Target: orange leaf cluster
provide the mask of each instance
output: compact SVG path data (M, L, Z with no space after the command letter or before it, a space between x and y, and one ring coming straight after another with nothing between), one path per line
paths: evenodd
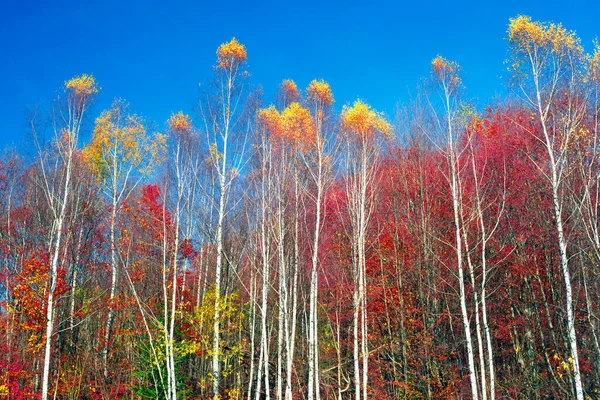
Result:
M293 80L287 79L283 80L279 88L279 96L282 100L285 105L295 102L299 100L301 96L296 84Z
M368 138L380 133L386 137L390 137L394 134L392 127L381 114L372 109L369 105L360 100L356 100L352 107L345 106L342 111L341 122L343 130L347 132L355 135L360 138Z
M273 106L259 111L258 118L261 124L271 133L273 138L281 142L293 145L297 145L303 148L309 147L314 143L316 139L313 119L309 110L296 102L293 102L285 109L280 113Z
M268 132L277 137L284 137L281 119L281 115L274 106L270 105L268 108L259 110L257 115L258 119L262 126L266 128Z
M226 43L221 44L217 50L217 69L228 69L237 64L241 64L247 57L245 46L240 43L233 37L232 40Z
M314 80L310 82L310 83L307 89L306 89L308 101L316 103L326 107L331 105L334 101L332 92L330 87L328 83L323 80Z
M432 73L435 79L448 85L449 88L454 88L459 86L461 82L459 75L458 77L459 66L457 62L450 61L439 55L433 59L431 64L432 68Z
M298 103L294 102L287 107L281 114L282 118L283 129L287 138L293 142L305 147L312 145L316 140L313 120L309 110Z
M181 111L177 112L178 113L173 113L167 122L169 129L174 132L182 134L191 132L191 120L189 115L185 114Z

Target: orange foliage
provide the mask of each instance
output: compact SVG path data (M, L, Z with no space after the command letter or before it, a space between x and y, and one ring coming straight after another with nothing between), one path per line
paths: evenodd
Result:
M269 108L258 110L258 120L273 136L280 137L284 136L282 127L281 118L280 114L275 107L271 105Z
M240 43L233 37L232 40L226 43L221 44L217 50L217 69L228 69L235 65L241 64L247 57L245 46Z
M285 79L287 80L283 80L279 88L279 95L284 105L288 106L287 105L291 103L296 102L300 99L300 93L295 82L289 79Z
M325 107L330 106L334 101L332 92L330 87L328 83L323 80L312 80L306 90L307 94L307 99L311 102L313 102Z
M450 61L439 55L433 59L431 64L432 68L432 74L435 80L447 85L448 89L453 89L460 86L461 81L458 75L459 69L460 69L458 63Z
M310 111L296 102L294 102L285 109L282 114L282 119L283 129L288 139L304 148L308 147L315 143L316 138L313 120L311 117Z
M355 135L360 138L368 138L380 133L386 137L391 137L393 134L392 126L388 123L381 113L379 113L374 110L367 104L359 100L354 102L352 107L345 106L342 111L341 121L343 130L347 132Z
M39 256L33 256L24 261L23 270L14 277L14 285L12 289L13 302L11 306L13 312L21 316L19 320L19 325L25 330L31 333L28 342L27 351L37 352L42 349L44 342L43 338L46 322L46 314L47 306L46 295L49 285L49 267L48 254L45 253ZM68 285L66 281L66 268L60 267L57 273L57 283L53 293L57 299L62 295L68 291Z
M283 112L279 113L274 106L258 111L258 117L259 121L268 131L277 142L281 142L306 148L313 144L316 139L314 125L310 111L296 102L289 105Z
M177 113L173 113L167 122L169 129L174 132L181 134L189 133L191 130L191 120L188 114L184 114L181 110Z

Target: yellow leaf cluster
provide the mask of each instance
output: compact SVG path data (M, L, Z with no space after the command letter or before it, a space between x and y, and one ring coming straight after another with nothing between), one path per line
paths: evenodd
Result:
M245 46L240 43L233 37L232 40L226 43L221 44L217 50L217 68L222 69L228 69L237 64L241 64L247 57Z
M91 75L84 74L79 76L74 77L67 81L65 81L65 91L72 92L75 96L80 97L87 97L97 93L100 90L96 83L95 78Z
M537 22L533 22L529 16L520 15L515 18L510 19L508 31L508 40L513 43L524 46L530 46L531 44L535 44L539 46L543 45L546 39L545 29L541 23Z
M185 114L184 115L182 111L178 111L180 112L173 113L169 119L168 118L167 124L170 130L174 132L182 134L191 132L191 120L189 115Z
M600 43L596 42L594 47L594 51L589 60L589 76L591 81L596 83L600 82Z
M345 106L342 111L341 122L343 130L360 138L368 138L380 133L386 137L390 137L394 134L392 127L381 114L372 109L369 105L360 100L356 100L352 107Z
M136 166L142 162L144 148L146 139L146 130L140 118L136 115L123 115L124 110L122 104L115 103L111 109L102 112L95 122L92 140L83 150L83 155L84 159L95 171L100 180L109 172L114 162L129 162Z
M281 117L284 132L287 138L294 143L304 146L309 146L315 143L316 138L313 120L310 111L296 102L292 103L282 112Z
M307 94L307 99L312 102L320 104L326 107L331 105L334 101L332 92L330 87L328 83L323 80L312 80L306 90Z
M306 147L315 143L316 138L314 124L310 111L297 102L293 102L280 113L272 106L266 109L262 109L258 113L259 122L271 133L273 138L288 144Z
M440 55L438 55L433 59L431 63L432 69L432 73L435 79L445 83L451 88L458 87L461 82L460 78L458 74L460 68L459 67L458 63L446 59Z
M514 46L517 52L531 53L535 49L545 47L559 55L563 55L571 52L582 53L582 50L579 39L573 31L568 31L560 24L549 23L549 24L531 20L529 16L520 15L515 18L510 19L508 31L508 40Z

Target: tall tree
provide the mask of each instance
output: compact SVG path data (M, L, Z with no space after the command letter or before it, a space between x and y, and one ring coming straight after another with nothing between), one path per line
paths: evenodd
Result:
M311 265L309 299L308 338L308 400L320 400L319 355L318 326L318 300L319 252L321 231L323 222L322 205L324 193L330 180L331 159L327 152L331 144L330 139L331 132L328 123L328 111L333 102L333 96L329 84L322 80L312 80L306 90L307 102L312 114L315 135L304 138L307 154L302 153L304 161L314 184L314 193L309 194L315 205L314 225L312 234Z
M461 80L458 73L459 69L458 63L447 60L438 55L431 63L431 77L441 105L437 110L431 101L435 124L442 136L442 149L448 165L447 179L450 187L453 214L454 246L458 276L460 306L463 326L466 342L468 364L472 398L475 400L479 398L471 325L467 305L467 295L465 282L462 215L462 202L460 170L460 138L463 127L461 125L459 95Z
M51 212L51 226L48 246L50 253L49 278L48 288L46 292L46 317L44 343L44 354L42 382L42 399L47 400L49 393L49 378L51 366L51 354L56 314L54 308L58 269L60 261L63 234L68 204L70 200L74 160L77 149L78 141L85 114L92 102L95 94L99 91L93 76L84 74L73 78L65 82L66 100L59 99L54 114L53 122L55 154L43 150L35 125L31 124L38 153L38 162L42 177L45 199ZM51 172L53 161L51 155L59 155L58 168Z
M199 105L208 147L210 148L210 159L217 176L218 194L217 217L214 241L216 246L215 285L215 314L213 323L212 376L213 396L218 399L221 370L219 357L221 349L220 338L220 317L224 251L224 228L228 197L231 187L241 168L246 139L244 133L247 127L243 119L246 115L245 104L245 90L244 83L247 73L244 69L244 64L247 57L245 46L234 39L219 46L217 50L216 81L213 94L207 93L206 98L202 98ZM236 142L232 143L235 138Z
M382 145L380 136L389 137L393 134L391 125L379 114L373 110L366 104L359 100L350 107L345 107L342 112L341 121L346 143L347 157L345 163L347 171L346 180L346 193L350 217L354 286L353 303L354 310L353 329L353 352L355 395L355 400L367 399L369 350L368 345L367 284L366 251L368 230L375 199L376 174ZM359 355L362 360L362 370L360 364Z
M93 168L109 202L110 256L111 275L109 303L104 335L104 342L102 354L103 362L103 371L105 379L109 380L108 356L114 319L115 298L117 294L119 271L117 241L117 226L119 213L123 202L127 200L132 192L152 170L156 165L164 139L160 135L155 138L148 135L140 117L134 114L129 114L127 102L120 100L115 100L110 109L102 112L100 116L96 119L92 139L83 152L84 158Z
M564 220L565 216L564 186L568 172L569 158L569 151L573 137L581 125L582 119L586 110L585 97L580 91L581 83L584 77L582 68L585 56L576 33L568 31L559 24L546 24L532 21L529 17L522 15L510 20L508 31L508 40L510 45L513 75L525 105L530 108L539 122L541 132L530 132L543 143L548 158L546 165L536 163L537 167L548 181L552 195L553 211L565 291L568 338L573 367L575 394L578 400L584 400L584 395L581 375L573 304L573 292L568 250L568 238Z

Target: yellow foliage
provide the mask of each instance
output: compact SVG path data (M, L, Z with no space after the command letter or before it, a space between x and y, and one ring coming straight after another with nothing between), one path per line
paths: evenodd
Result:
M600 44L596 41L594 44L594 51L589 60L589 77L592 82L600 83Z
M541 23L537 22L533 22L529 16L520 15L515 18L511 18L510 21L508 31L508 40L512 43L529 48L532 44L534 45L541 46L545 44L547 37L545 29Z
M240 388L232 388L234 389L229 389L227 392L228 400L236 400L240 398L242 393Z
M222 69L228 69L237 64L241 64L247 57L245 46L240 43L233 37L232 40L226 43L221 44L217 50L217 68Z
M332 92L330 87L328 83L323 80L312 80L306 90L307 94L307 99L312 102L319 104L325 107L330 106L334 101Z
M508 40L515 48L516 52L523 52L529 54L540 48L546 48L557 55L564 55L572 52L581 54L582 50L579 39L574 31L567 31L561 24L547 23L543 23L536 21L532 21L529 16L520 15L515 18L510 19L508 31Z
M84 74L79 76L74 77L67 81L65 81L65 91L72 92L75 96L80 97L87 97L97 93L100 90L95 81L95 78L91 75Z
M127 105L117 100L109 110L103 111L96 120L92 140L83 150L84 161L93 167L99 179L103 178L115 167L115 163L130 163L136 167L144 162L145 152L149 151L152 146L148 143L145 126L137 115L130 115L126 114Z
M281 117L284 132L287 138L293 142L304 146L313 144L316 140L313 120L309 110L298 103L292 103L282 112Z
M222 159L223 154L219 153L216 143L212 143L210 146L209 151L211 156L214 160L218 160Z
M359 100L354 102L352 107L345 106L342 111L341 121L343 130L360 138L368 138L373 136L378 132L387 137L391 137L393 134L392 126L388 123L381 113L379 113L374 110L367 104Z

